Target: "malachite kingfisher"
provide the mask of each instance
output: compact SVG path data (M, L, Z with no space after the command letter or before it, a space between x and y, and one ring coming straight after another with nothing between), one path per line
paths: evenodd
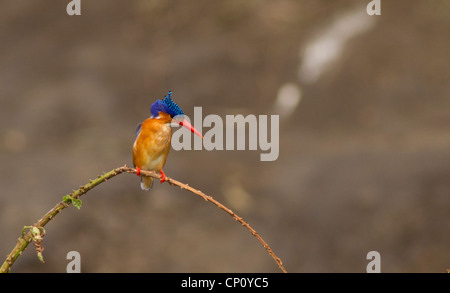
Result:
M160 183L164 183L166 177L162 169L164 167L171 145L172 130L170 124L173 122L185 127L201 137L203 137L188 121L184 119L184 114L180 107L172 100L172 92L170 91L163 99L155 101L151 106L151 117L140 123L137 127L135 140L133 146L133 164L137 171L136 174L141 177L141 188L146 191L151 190L153 183L153 177L142 176L140 170L157 171L161 173Z

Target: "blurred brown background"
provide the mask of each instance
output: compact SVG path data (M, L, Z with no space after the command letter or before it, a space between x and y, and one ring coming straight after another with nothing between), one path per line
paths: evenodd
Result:
M274 162L259 162L260 151L171 151L165 169L166 174L201 190L229 206L257 230L279 256L289 272L366 272L368 251L375 250L381 253L381 272L441 272L450 267L450 108L449 65L450 5L448 1L382 1L382 16L368 16L365 11L369 1L237 1L140 1L82 0L82 16L67 16L66 5L71 1L0 1L0 256L6 256L12 250L23 226L34 223L69 192L101 173L131 162L131 150L136 125L150 115L150 104L170 90L187 115L193 115L193 106L203 106L203 115L280 114L280 157ZM192 194L164 184L156 184L150 193L141 192L138 177L126 174L117 177L84 195L81 211L71 206L46 226L44 265L39 262L31 244L13 267L12 272L66 272L66 254L73 249L81 253L81 272L280 272L276 264L254 237L225 213ZM335 57L320 64L320 58ZM322 40L325 47L313 46Z

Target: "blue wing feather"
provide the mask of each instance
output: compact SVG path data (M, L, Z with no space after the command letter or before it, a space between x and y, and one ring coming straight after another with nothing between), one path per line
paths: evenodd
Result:
M142 123L139 123L136 128L136 133L135 140L136 140L140 133L141 129Z

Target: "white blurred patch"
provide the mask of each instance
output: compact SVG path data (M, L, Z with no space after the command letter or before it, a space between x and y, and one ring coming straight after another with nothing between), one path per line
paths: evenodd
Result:
M278 91L277 97L275 101L275 109L282 117L286 117L291 115L295 111L299 104L301 100L301 91L300 87L296 84L292 83L287 83L280 87Z
M348 40L357 35L368 31L375 26L376 18L368 16L365 9L358 9L358 10L348 13L340 17L329 27L316 36L300 53L302 61L299 71L299 78L301 82L308 83L312 83L316 82L324 71L330 66L332 62L339 58Z

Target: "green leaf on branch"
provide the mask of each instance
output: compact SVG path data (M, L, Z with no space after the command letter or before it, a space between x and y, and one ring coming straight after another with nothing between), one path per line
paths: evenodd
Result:
M68 204L71 204L78 209L80 209L82 204L82 203L81 199L77 198L73 198L72 196L68 195L67 195L63 197L63 201Z

